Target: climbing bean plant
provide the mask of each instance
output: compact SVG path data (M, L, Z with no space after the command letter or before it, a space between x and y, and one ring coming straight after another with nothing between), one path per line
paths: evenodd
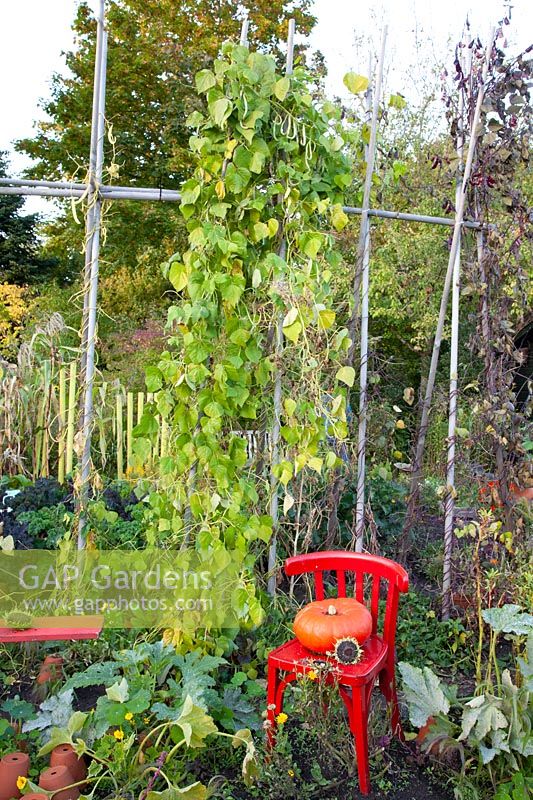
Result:
M338 464L334 443L347 437L347 394L355 379L354 369L344 365L350 343L347 329L337 323L330 285L334 271L341 269L341 258L335 247L335 236L349 221L342 209L343 193L351 181L351 164L344 150L350 134L341 126L341 109L329 102L312 99L312 76L299 66L290 77L277 73L274 58L226 43L212 70L204 69L195 76L200 106L188 118L196 170L182 188L181 211L187 223L189 247L173 256L163 267L177 294L168 314L168 347L156 366L147 369L147 389L155 395L136 430L136 459L142 465L148 456L150 437L157 435L158 415L170 426L169 450L158 465L156 487L149 499L149 542L186 543L219 559L230 550L242 554L243 580L234 600L244 624L259 624L262 610L250 577L261 549L271 538L272 520L268 513L270 491L284 493L283 510L286 515L293 503L291 485L304 469L323 474ZM242 429L270 430L277 411L272 400L276 376L282 388L279 409L281 455L270 483L268 458L249 464Z

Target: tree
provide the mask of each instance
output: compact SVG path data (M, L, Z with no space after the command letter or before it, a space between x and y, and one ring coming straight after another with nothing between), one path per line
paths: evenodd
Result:
M211 64L224 40L238 38L244 4L235 0L205 0L176 3L171 0L113 0L108 7L109 46L106 115L114 141L105 140L105 163L113 166L106 179L133 185L178 187L190 168L189 136L184 120L199 102L195 94L194 73ZM77 48L65 55L70 74L53 76L51 97L41 105L49 119L38 123L35 137L19 141L16 148L37 161L28 173L33 177L60 178L76 175L78 180L83 178L88 158L95 45L95 25L87 3L81 2L73 26ZM175 250L174 238L179 216L177 210L170 205L115 203L105 221L107 232L106 260L114 265L136 266L139 254L147 247L162 249L160 261ZM299 34L308 34L315 21L309 12L312 0L254 0L249 9L251 46L282 57L277 43L286 36L288 16L295 16ZM81 231L73 228L70 212L66 212L48 228L51 250L65 255L65 245L71 253L80 251Z
M25 199L19 196L1 195L0 200L0 282L7 282L20 285L34 283L43 280L48 277L57 262L53 260L39 258L39 243L36 228L38 224L38 215L34 214L26 215L21 214ZM0 177L7 177L7 160L5 152L0 151Z

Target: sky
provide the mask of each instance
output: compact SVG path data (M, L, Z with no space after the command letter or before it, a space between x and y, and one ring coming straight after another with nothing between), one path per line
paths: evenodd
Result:
M370 4L348 0L315 0L313 10L319 21L311 37L311 45L324 54L328 68L327 91L333 95L343 95L342 76L349 70L367 74L369 52L377 52L383 26L388 26L385 80L386 89L416 99L417 93L423 92L425 76L431 67L443 62L462 34L465 18L468 13L472 32L486 42L492 25L509 13L509 3L498 0L375 0ZM64 60L61 53L72 46L71 24L77 4L74 0L0 0L0 150L9 150L11 158L11 175L16 176L31 162L13 151L12 142L16 139L31 135L33 121L44 116L38 107L39 99L49 95L51 74L64 69ZM533 2L529 0L512 0L509 39L513 49L524 49L533 41ZM26 210L45 212L51 208L43 199L31 198L26 201ZM86 115L90 122L90 108Z

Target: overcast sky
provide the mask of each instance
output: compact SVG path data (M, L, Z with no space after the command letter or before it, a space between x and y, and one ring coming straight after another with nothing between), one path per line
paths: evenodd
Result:
M486 41L491 26L508 12L509 3L498 0L375 0L372 4L346 0L314 0L314 10L318 23L311 37L312 46L321 50L325 56L329 71L328 91L333 94L343 94L342 77L350 69L365 73L369 48L376 50L383 24L388 24L387 63L387 85L390 90L414 96L423 78L420 63L429 66L445 59L447 53L462 34L465 18L469 15L472 31ZM0 0L0 149L12 152L12 140L31 135L33 121L43 115L38 108L39 97L48 96L50 75L65 68L61 52L72 46L71 26L77 2L72 0ZM515 48L524 49L533 39L533 0L513 0L509 38ZM14 176L27 166L29 160L12 153L11 171ZM33 198L25 204L29 211L47 209L47 202ZM90 108L86 117L90 121Z

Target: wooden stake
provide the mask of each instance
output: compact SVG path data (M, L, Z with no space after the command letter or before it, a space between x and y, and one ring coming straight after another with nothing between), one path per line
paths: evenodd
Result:
M65 465L66 475L71 475L73 471L74 438L76 407L76 390L77 362L71 361L69 371L69 393L68 404L67 427L66 454L66 463Z
M58 426L58 482L63 485L65 478L65 455L66 433L66 368L62 366L59 372L59 403Z
M127 392L127 412L126 435L126 445L127 467L131 466L132 448L132 434L134 414L134 400L132 392Z
M123 399L122 392L119 388L116 395L116 443L117 465L117 476L119 480L122 480L124 474L123 471Z

